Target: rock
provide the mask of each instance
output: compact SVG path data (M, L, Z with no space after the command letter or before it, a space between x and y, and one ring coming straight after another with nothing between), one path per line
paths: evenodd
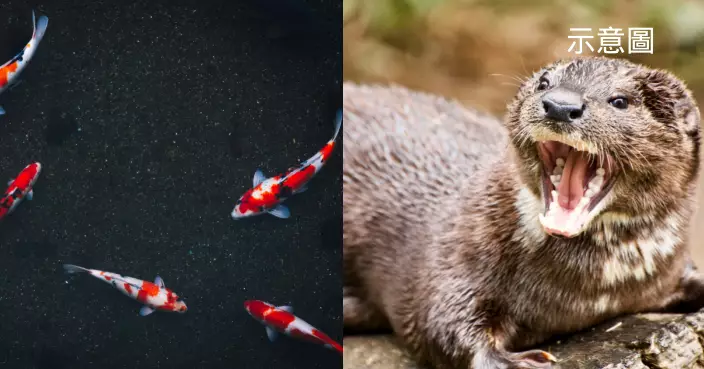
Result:
M540 347L553 354L560 360L556 369L704 369L704 311L688 315L666 314L643 314L621 317L568 337L555 339ZM398 345L392 336L346 336L344 340L344 369L431 369L418 367Z
M355 369L423 369L414 364L410 357L398 346L395 340L392 336L380 335L378 336L348 336L343 338L344 353L343 356L344 368Z

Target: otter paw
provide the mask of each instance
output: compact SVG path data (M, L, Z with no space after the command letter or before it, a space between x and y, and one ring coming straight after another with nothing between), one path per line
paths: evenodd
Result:
M557 363L557 359L550 353L540 350L532 350L508 354L508 359L515 369L516 368L545 369L553 367L553 363Z
M704 275L698 271L694 264L690 261L686 267L680 282L679 288L664 302L661 311L668 313L690 313L698 311L704 307Z
M551 354L541 350L532 350L521 352L510 352L498 347L487 347L478 351L473 358L472 369L551 369L558 360Z

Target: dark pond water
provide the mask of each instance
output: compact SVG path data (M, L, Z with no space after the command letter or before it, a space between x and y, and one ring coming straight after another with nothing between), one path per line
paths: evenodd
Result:
M248 315L242 303L249 298L294 307L296 315L341 342L341 146L310 184L308 191L286 201L292 216L284 221L269 215L236 221L229 217L236 201L250 186L257 167L269 175L277 174L315 154L332 135L334 115L341 101L341 1L327 1L85 0L28 1L4 0L0 6L0 65L20 51L32 35L31 10L49 17L47 33L16 88L0 94L0 103L8 112L0 118L0 178L12 179L28 164L38 160L44 167L35 187L34 197L0 222L0 368L25 369L136 368L340 368L341 355L324 347L283 337L269 343L263 326ZM141 305L90 275L69 276L61 269L64 262L152 281L158 274L190 307L186 314L159 312L143 317L138 314Z

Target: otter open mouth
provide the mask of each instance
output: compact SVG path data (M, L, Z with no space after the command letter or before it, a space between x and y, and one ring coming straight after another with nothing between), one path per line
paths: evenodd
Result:
M542 179L543 191L545 202L545 214L539 214L539 220L547 233L569 237L578 235L585 228L596 213L595 208L604 198L612 188L615 176L611 158L607 156L601 156L585 151L581 151L569 145L556 141L543 141L538 143L538 151L543 164Z

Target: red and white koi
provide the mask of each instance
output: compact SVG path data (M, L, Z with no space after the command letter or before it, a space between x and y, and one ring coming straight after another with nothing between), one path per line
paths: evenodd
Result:
M151 282L117 274L93 269L89 269L70 264L64 264L64 268L69 274L86 272L99 279L110 284L114 287L128 296L144 304L138 313L142 316L146 316L157 310L171 312L185 313L188 310L186 304L181 300L177 294L165 286L163 279L159 276L156 277L153 283Z
M41 163L35 162L25 167L16 178L8 182L9 186L0 200L0 219L13 212L23 199L33 200L33 187L41 171Z
M337 111L334 135L321 150L296 168L290 168L286 173L267 178L261 170L256 171L253 178L253 187L239 198L231 214L233 220L268 213L283 219L290 217L290 210L281 203L293 195L301 193L307 190L307 184L321 169L330 157L335 146L335 142L340 130L342 119L342 111Z
M338 343L325 334L293 314L293 308L290 306L282 306L276 307L268 303L257 300L248 300L244 302L244 306L248 313L258 321L266 326L266 330L269 340L273 342L277 337L279 332L292 337L323 345L328 348L343 353L343 347Z
M0 93L4 92L9 87L17 83L17 79L19 75L25 68L32 57L35 53L39 43L42 39L45 33L48 23L48 18L45 16L40 16L38 20L35 18L35 14L33 10L32 14L34 31L32 37L25 47L15 56L10 60L0 67ZM5 110L0 106L0 115L5 114Z

